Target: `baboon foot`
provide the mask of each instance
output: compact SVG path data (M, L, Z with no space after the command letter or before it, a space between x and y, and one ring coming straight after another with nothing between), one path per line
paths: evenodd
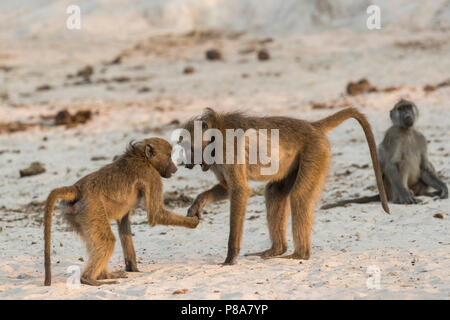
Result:
M222 264L223 266L228 265L232 265L236 264L237 260L237 256L227 256L227 257L223 263Z
M111 279L128 278L127 274L125 271L121 271L113 272L104 271L98 276L97 280Z
M292 253L292 254L280 257L280 258L287 259L291 259L308 260L310 257L310 252L308 251L306 252L300 253L296 252Z
M419 204L423 202L421 199L414 198L414 197L408 194L408 196L400 198L394 201L394 203L399 204L406 204L404 205L413 204Z
M126 261L126 264L125 271L130 272L140 272L136 265L131 263L127 263Z
M287 249L288 248L271 248L269 249L261 252L249 253L244 255L247 256L258 256L262 258L262 259L266 259L272 257L281 255L285 253Z
M94 286L98 286L106 284L116 284L119 282L115 281L103 281L103 282L92 279L93 278L80 277L80 283L83 284Z

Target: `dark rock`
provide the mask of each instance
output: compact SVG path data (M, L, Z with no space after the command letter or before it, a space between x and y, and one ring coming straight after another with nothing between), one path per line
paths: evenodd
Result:
M50 85L46 84L39 86L36 88L36 91L47 91L52 89L52 87Z
M222 58L221 52L219 50L215 49L209 49L211 50L207 50L205 54L207 59L210 60L221 60Z
M184 74L191 74L195 72L195 71L194 67L190 66L186 66L183 71Z
M263 61L269 60L270 59L270 55L268 51L265 49L260 49L257 54L258 60Z
M37 175L45 172L46 171L43 164L39 162L33 162L28 168L20 170L20 177L25 177Z

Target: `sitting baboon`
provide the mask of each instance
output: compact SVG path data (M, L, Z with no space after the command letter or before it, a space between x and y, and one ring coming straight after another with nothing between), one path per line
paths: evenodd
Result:
M427 150L427 141L423 134L418 131L413 127L418 118L419 113L417 107L413 102L401 99L390 112L390 117L393 124L387 131L383 140L378 149L380 165L383 172L383 181L387 195L389 201L400 204L415 204L421 202L420 199L413 198L415 196L427 196L444 198L448 198L448 189L445 183L438 178L434 167L428 159ZM323 210L339 206L343 206L349 203L366 203L380 200L379 195L364 197L341 201L335 203L322 206Z
M294 253L283 258L306 259L310 258L310 234L313 222L313 210L327 174L331 155L329 142L325 134L349 118L355 118L363 128L369 147L380 192L382 196L384 211L389 212L384 192L374 139L370 126L365 116L353 108L347 108L319 121L312 122L286 117L251 117L238 112L220 114L208 108L203 115L188 122L184 127L189 133L191 142L181 141L187 151L187 168L191 168L196 164L200 164L203 171L212 170L220 182L212 188L198 195L188 212L188 216L200 216L204 205L230 198L230 230L227 256L224 264L234 264L240 251L246 205L252 191L248 184L248 180L268 182L265 193L268 226L273 246L269 249L255 254L264 257L280 256L287 251L286 228L290 208L292 215L292 226L295 249ZM249 164L249 144L244 141L246 158L244 163L208 163L203 160L192 162L193 156L189 158L188 153L195 156L198 145L194 146L195 131L213 129L213 133L219 131L224 141L223 145L234 145L235 135L228 139L228 133L234 129L255 130L260 139L262 134L268 136L267 141L271 144L272 136L277 135L278 157L273 161L277 163L278 170L271 174L261 174L262 170L266 165L262 163ZM213 137L208 141L204 138L200 146L202 154L214 142ZM236 148L231 153L231 158L237 159ZM224 149L223 154L230 152ZM194 122L201 121L201 125ZM267 147L270 151L272 146Z
M166 140L158 138L151 138L138 142L130 143L125 153L117 158L114 162L84 177L73 185L53 190L48 197L45 212L45 285L51 285L50 245L53 210L57 198L65 201L64 217L86 243L89 259L80 279L82 284L97 285L116 282L100 282L96 280L127 277L125 272L108 272L106 268L114 249L115 239L110 227L110 220L117 220L119 234L125 259L126 271L132 271L137 272L136 257L132 239L130 219L130 212L137 204L140 198L144 199L147 212L148 221L151 226L158 224L180 226L195 228L200 220L196 217L183 217L168 211L163 206L162 181L161 176L168 178L178 170L171 159L172 146Z

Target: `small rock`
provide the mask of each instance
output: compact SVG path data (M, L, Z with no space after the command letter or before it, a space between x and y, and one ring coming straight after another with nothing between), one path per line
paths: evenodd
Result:
M118 76L120 77L116 77L112 79L112 81L119 82L119 83L128 82L131 80L129 77L125 76Z
M185 294L190 290L186 289L179 289L181 290L176 290L171 294L176 295Z
M78 71L76 75L76 76L85 78L86 79L91 77L94 72L94 70L92 66L88 65Z
M377 88L373 87L367 79L363 78L357 82L348 82L346 90L348 95L354 96L363 93L374 92L378 91Z
M78 258L79 261L84 262L84 261L83 257Z
M438 214L434 214L433 217L438 219L442 219L445 217L440 213L436 213Z
M71 123L71 118L72 120L70 113L66 110L62 110L58 112L55 117L55 125L66 125Z
M327 109L330 107L326 105L328 104L317 102L310 102L312 109Z
M91 161L97 161L108 160L108 158L104 156L93 156L92 158L91 156Z
M37 175L45 172L46 171L43 164L39 162L33 162L28 168L20 170L20 177L24 177Z
M56 115L54 119L55 120L55 124L56 126L63 125L72 126L78 124L83 124L85 123L92 118L92 112L89 110L84 110L78 111L73 115L72 115L66 110L60 110Z
M47 91L52 89L52 87L50 85L46 84L39 86L36 88L36 91Z
M209 49L211 50L207 50L205 54L207 59L210 60L221 60L222 58L221 52L219 50L215 49Z
M436 90L437 88L437 87L433 85L429 85L429 84L425 86L423 90L426 92L431 92Z
M191 74L195 72L195 71L194 67L190 66L186 66L183 71L184 74Z
M140 93L144 93L152 91L151 90L151 88L147 87L142 87L136 92Z
M76 112L76 113L72 118L72 122L77 124L79 123L83 124L90 120L92 117L92 112L89 110L83 110Z
M268 51L265 49L260 49L257 54L258 60L263 61L268 60L270 59L270 55Z

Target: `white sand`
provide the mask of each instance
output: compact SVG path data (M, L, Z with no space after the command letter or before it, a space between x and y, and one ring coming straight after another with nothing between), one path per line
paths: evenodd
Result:
M116 286L66 288L67 267L74 265L82 267L87 258L84 247L75 234L65 231L59 211L54 219L52 260L53 282L51 287L43 287L43 211L26 206L33 201L43 201L51 189L73 182L108 161L91 161L92 156L105 156L109 159L123 151L129 140L152 136L169 137L173 128L165 125L175 119L182 121L209 106L221 110L245 110L249 113L286 115L306 119L318 119L340 109L339 105L354 105L367 114L378 142L389 125L388 111L400 97L412 99L419 106L421 117L417 125L429 141L429 157L445 181L449 183L450 86L426 94L422 89L425 84L436 84L449 78L450 46L448 33L434 29L421 29L414 32L393 30L355 32L348 29L331 29L313 35L298 34L274 36L274 42L265 44L273 58L259 63L254 54L239 54L240 50L258 46L257 41L262 35L246 34L236 39L222 37L202 40L174 35L156 38L142 37L141 50L128 50L122 64L103 68L102 62L111 60L123 50L135 47L135 40L60 42L45 38L12 41L10 46L0 49L0 65L17 66L9 72L0 71L0 93L7 92L10 99L0 101L0 122L14 121L41 122L40 115L53 114L64 107L73 110L88 108L99 112L90 123L71 129L46 126L0 137L0 299L368 299L450 298L450 200L436 200L422 197L423 204L409 206L391 205L391 215L384 214L379 203L324 210L318 209L323 203L358 195L370 195L376 192L372 167L358 169L352 164L371 164L363 132L355 121L349 121L329 134L333 155L328 181L315 213L311 259L302 262L280 259L262 260L242 254L267 249L270 245L265 219L264 198L258 194L249 200L241 253L237 266L220 266L226 254L228 232L229 204L224 202L208 206L202 222L195 230L159 226L152 228L145 224L145 212L137 210L132 218L135 245L140 273L131 273ZM164 180L164 191L179 190L192 198L215 183L212 173L203 174L198 167L192 171L181 168L171 180ZM130 76L130 82L73 86L74 79L66 79L66 75L74 73L88 63L96 69L92 79ZM344 95L346 83L366 77L377 87L402 86L401 90L348 97ZM19 179L19 171L34 161L45 163L47 173L32 177ZM222 62L207 62L203 52L210 47L220 48L225 58ZM369 267L379 268L381 279L379 289L368 289ZM109 265L112 270L124 269L120 244L116 242L116 249ZM313 110L309 101L324 102L338 106L329 110ZM36 92L34 88L43 84L51 85L53 90ZM187 64L196 68L193 74L185 75L181 72ZM416 46L400 47L394 44L398 42L416 41ZM189 289L185 295L172 295L176 289ZM136 93L143 86L151 88L150 92ZM187 208L175 208L176 213L184 215ZM293 249L289 225L289 252ZM443 219L433 218L436 213L443 214ZM261 185L251 183L257 190Z

